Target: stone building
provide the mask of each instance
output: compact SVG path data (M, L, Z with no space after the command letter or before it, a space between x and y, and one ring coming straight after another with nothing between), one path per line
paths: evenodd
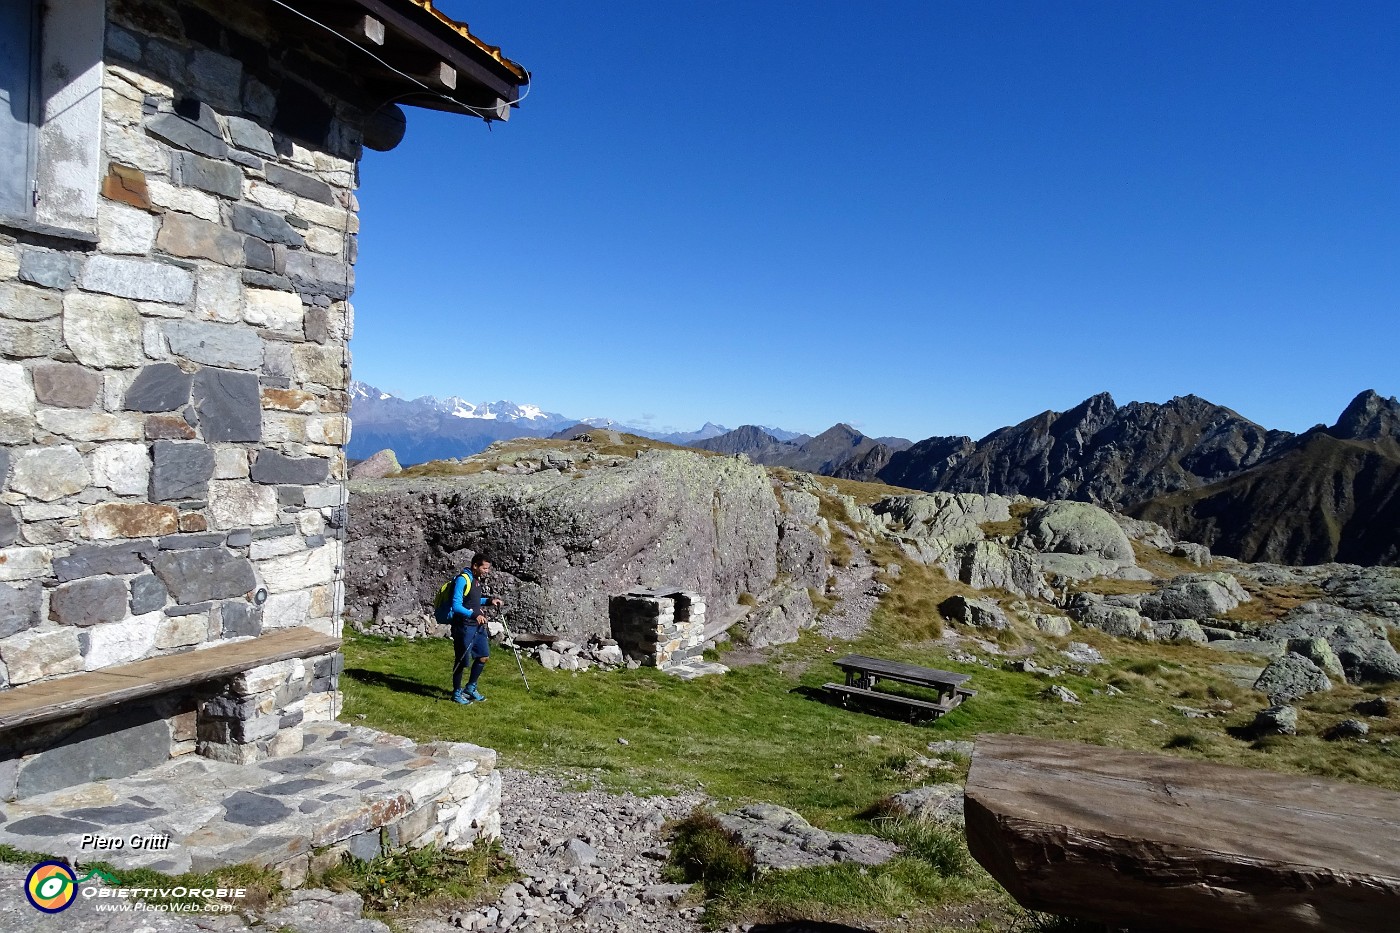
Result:
M350 339L358 220L355 190L361 147L392 148L405 130L400 102L502 121L529 79L522 69L422 0L0 0L0 550L0 799L10 800L97 778L114 778L189 752L236 763L298 752L306 723L337 716Z

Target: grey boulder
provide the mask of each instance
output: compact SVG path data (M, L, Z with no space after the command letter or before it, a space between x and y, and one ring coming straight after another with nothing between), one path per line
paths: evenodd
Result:
M1284 704L1312 693L1331 690L1333 686L1323 671L1309 659L1297 654L1288 653L1269 663L1254 684L1253 689L1268 696L1273 704Z

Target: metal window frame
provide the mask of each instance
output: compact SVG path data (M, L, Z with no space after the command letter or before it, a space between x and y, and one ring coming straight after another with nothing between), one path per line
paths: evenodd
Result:
M29 63L29 89L28 114L25 153L25 179L28 196L23 198L22 211L16 212L0 207L0 220L33 221L39 193L37 188L39 139L42 120L41 65L41 48L43 4L41 0L27 0L30 10Z

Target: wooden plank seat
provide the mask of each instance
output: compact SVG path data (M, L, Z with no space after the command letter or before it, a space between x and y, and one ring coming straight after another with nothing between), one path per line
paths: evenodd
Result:
M904 708L911 722L921 713L930 714L934 719L950 711L956 705L943 701L930 701L898 694L835 683L825 683L822 689L837 698L845 705L847 700L853 697Z
M966 784L965 817L970 852L1025 908L1081 918L1115 928L1242 933L1335 933L1400 929L1400 794L1374 787L1085 744L1006 735L979 735Z
M0 691L0 731L60 719L97 707L109 706L233 675L268 664L295 658L305 658L339 651L341 639L304 627L296 627L242 640L25 685Z

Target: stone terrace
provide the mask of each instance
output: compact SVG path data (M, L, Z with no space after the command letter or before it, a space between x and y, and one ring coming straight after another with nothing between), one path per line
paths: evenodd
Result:
M327 721L306 726L304 752L243 766L187 755L128 778L85 784L7 804L0 818L0 843L82 862L103 860L119 868L144 866L171 873L208 870L222 864L249 863L277 868L287 885L302 885L310 870L331 867L344 851L368 860L387 848L434 844L457 846L500 836L500 781L493 750L465 743L439 742L426 744L356 726ZM168 833L169 849L155 851L82 849L84 833L129 839Z

